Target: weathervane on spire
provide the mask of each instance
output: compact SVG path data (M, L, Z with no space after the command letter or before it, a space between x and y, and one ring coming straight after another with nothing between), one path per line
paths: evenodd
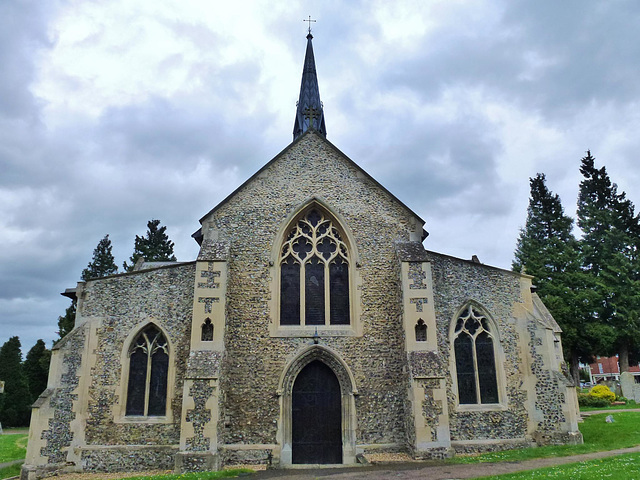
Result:
M311 29L310 25L313 21L314 24L316 21L317 20L312 20L310 14L308 20L304 20L302 21L308 22L309 26L308 27L308 33L311 34Z

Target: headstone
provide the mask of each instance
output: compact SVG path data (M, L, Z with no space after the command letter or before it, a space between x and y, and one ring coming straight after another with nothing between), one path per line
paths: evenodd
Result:
M2 425L0 422L0 435L3 435L3 432Z

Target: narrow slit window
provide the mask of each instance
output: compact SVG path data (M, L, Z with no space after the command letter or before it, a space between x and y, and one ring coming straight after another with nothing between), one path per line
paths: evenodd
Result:
M419 319L415 326L415 337L417 342L426 342L427 340L427 326L423 320Z
M202 323L201 334L201 340L204 341L213 341L214 335L214 327L210 318L207 318L203 324Z

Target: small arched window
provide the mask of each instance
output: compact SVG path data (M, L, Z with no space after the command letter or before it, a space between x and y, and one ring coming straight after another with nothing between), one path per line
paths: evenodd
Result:
M417 342L426 342L427 340L427 326L423 320L419 319L415 326L415 337Z
M210 319L208 317L202 325L201 330L201 341L213 341L214 326L213 325Z
M497 381L494 343L495 339L490 329L488 319L476 308L469 304L457 319L454 334L454 350L457 378L459 404L494 404L499 402Z
M332 219L325 215L318 208L312 208L289 229L280 252L280 325L350 325L350 304L349 277L350 259L347 245L343 240L342 235Z
M169 358L168 343L162 332L154 325L148 325L135 338L128 351L129 361L129 372L126 408L126 416L166 416L167 390L167 381Z

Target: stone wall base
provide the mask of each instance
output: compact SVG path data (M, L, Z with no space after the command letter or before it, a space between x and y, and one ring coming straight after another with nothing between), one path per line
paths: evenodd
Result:
M178 452L175 457L175 469L176 473L194 472L215 471L221 469L221 462L219 454L210 452Z
M450 447L438 447L422 450L414 450L412 457L417 460L439 460L443 459L450 458L455 455L454 449Z
M20 480L36 480L48 477L56 476L61 474L74 472L78 470L75 466L70 466L65 463L56 463L58 464L36 465L23 465L21 469Z
M160 470L171 470L174 465L174 459L178 449L178 446L153 446L131 445L132 446L104 447L84 447L81 452L82 464L82 470L86 472L110 472Z
M578 431L572 432L562 432L546 433L537 431L533 433L533 438L537 446L554 445L576 445L584 443L582 433Z
M509 439L478 441L451 441L452 448L456 454L476 454L499 451L536 446L532 440L525 438L516 438L514 439Z

